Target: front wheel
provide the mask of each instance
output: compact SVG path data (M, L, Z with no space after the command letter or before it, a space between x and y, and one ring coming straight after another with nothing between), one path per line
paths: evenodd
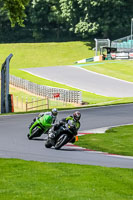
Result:
M41 135L40 132L41 131L38 127L34 127L32 130L31 136L29 133L27 136L29 140L30 140L35 137L39 137Z
M64 134L60 136L57 141L55 145L55 149L58 150L59 149L68 142L68 135L66 134Z
M30 141L30 134L28 132L27 136Z
M47 148L51 148L52 146L52 145L49 139L48 139L45 144L46 149Z

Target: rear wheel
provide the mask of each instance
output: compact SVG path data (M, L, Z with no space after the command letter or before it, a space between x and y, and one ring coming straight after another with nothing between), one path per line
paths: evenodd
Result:
M68 135L64 134L60 136L57 141L55 145L55 149L58 150L59 149L68 142Z

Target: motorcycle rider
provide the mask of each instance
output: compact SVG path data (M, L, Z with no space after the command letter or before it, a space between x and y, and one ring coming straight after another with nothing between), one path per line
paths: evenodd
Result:
M56 108L54 108L50 111L52 112L46 112L40 113L38 117L40 118L41 117L44 115L48 115L52 116L53 120L53 125L55 122L57 117L58 111Z
M76 128L75 132L76 131L75 135L77 135L77 133L80 127L80 121L79 121L81 117L81 113L79 111L75 111L77 112L74 112L72 116L71 115L67 117L62 119L59 123L60 124L55 124L50 130L50 132L49 137L53 139L54 139L61 133L56 131L58 129L59 129L60 126L65 125L66 122L67 124L69 120L72 120L74 123ZM75 141L75 137L69 142L74 143Z
M39 116L34 118L32 123L30 124L29 128L30 130L30 128L34 123L35 121L44 115L48 115L52 116L53 122L52 121L53 125L56 121L57 116L58 112L59 111L55 108L54 108L50 111L52 112L43 112L38 115Z

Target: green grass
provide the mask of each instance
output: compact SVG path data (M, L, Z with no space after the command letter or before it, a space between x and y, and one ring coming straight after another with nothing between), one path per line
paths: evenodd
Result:
M80 42L67 42L53 43L55 42L47 43L29 43L9 44L0 44L0 52L1 58L0 62L4 62L5 59L11 52L13 55L11 62L11 72L14 70L23 69L21 68L38 67L52 66L63 65L74 64L74 62L81 59L90 57L94 56L94 51L90 50L89 51L90 46L87 46L88 42L82 42L78 41Z
M133 200L133 169L108 168L104 167L71 164L55 163L44 163L29 161L25 161L14 159L0 159L0 200L32 200L36 199L43 200L69 200L67 199L76 200ZM20 71L19 69L31 67L39 67L63 65L72 64L76 61L85 58L92 57L94 54L84 42L69 42L67 43L50 43L28 44L0 44L0 65L4 62L5 58L11 53L14 55L10 64L10 73L14 75L40 84L69 89L75 89L67 86L33 76L25 72ZM122 127L114 128L103 134L88 135L80 137L77 144L87 148L125 155L133 155L132 151L133 141L132 125L127 127ZM130 81L132 81L132 61L123 61L118 64L109 64L105 61L105 65L101 65L89 66L88 70L95 70L100 73L103 73L101 69L103 68L104 73L112 76L126 80L125 77ZM113 103L133 102L133 98L112 98L104 97L87 92L83 92L83 101L88 102L90 106L93 104L114 104ZM10 94L14 91L10 88ZM126 63L130 62L130 67ZM121 74L121 77L117 77Z
M9 44L0 44L0 53L1 57L0 62L1 66L7 56L11 53L14 55L11 59L10 64L10 74L23 78L41 85L46 85L54 87L64 88L73 90L74 88L68 86L44 79L38 77L30 74L26 72L19 70L21 69L33 67L39 67L56 66L61 65L74 64L75 61L82 58L82 56L89 57L87 56L91 56L95 53L91 50L88 50L88 47L86 46L86 42L67 42L63 43L39 43Z
M88 58L94 56L94 52L91 48L91 43L87 42L75 41L77 42L63 42L57 43L53 42L49 43L30 43L8 44L0 44L0 64L1 66L5 59L11 52L13 55L10 62L10 72L11 74L36 83L41 85L45 85L55 87L68 89L73 90L79 90L53 81L51 81L37 77L26 72L19 70L22 69L32 67L42 67L53 66L74 64L75 62L84 58ZM106 64L95 65L93 61L94 66L84 67L87 69L114 76L122 74L121 78L126 78L130 81L132 79L133 69L132 65L133 61L120 61L120 63L110 63L107 61L102 61ZM108 105L113 104L133 102L133 97L127 98L121 98L107 97L83 91L82 92L82 98L83 102L87 102L89 106L97 104L98 105ZM13 93L11 88L10 93Z
M21 89L21 91L19 88L13 87L10 86L9 91L10 94L13 94L14 110L14 112L26 112L26 101L28 102L35 101L39 100L44 99L43 97L34 95L34 94L27 92ZM49 99L49 108L50 110L55 107L59 109L60 108L67 108L65 109L69 108L72 108L77 106L76 104L68 103L60 101ZM37 106L42 105L42 106L32 109L28 110L31 111L36 111L34 110L38 111L47 110L47 104L46 106L45 101L39 101L38 103L36 102L32 104L29 105L29 107L33 107ZM0 84L0 94L1 92L1 82ZM0 99L0 106L1 104L1 97ZM1 106L0 109L1 111Z
M101 65L96 64L95 66L95 63L92 67L92 65L88 66L84 66L83 68L99 73L106 75L107 75L117 78L131 82L133 82L133 61L131 60L124 60L122 61L103 61L104 64L99 64Z
M129 125L127 126L123 126L112 128L108 130L103 134L92 134L86 135L79 137L79 140L76 144L83 147L94 150L106 152L116 154L124 155L133 156L133 125Z
M56 163L45 163L30 161L26 161L15 159L0 159L0 200L37 200L69 200L67 199L76 200L133 200L133 169L108 168L104 167L72 164Z
M28 104L28 106L29 108L33 107L36 107L33 109L30 109L30 111L33 110L33 111L36 110L42 110L46 109L47 111L47 102L43 97L34 95L34 94L27 92L26 92L23 90L18 89L13 87L10 87L10 93L13 94L14 110L14 112L18 112L22 111L25 112L26 110L26 102L30 102L35 101L35 102L30 104ZM58 101L49 99L49 109L51 109L55 107L58 108L69 108L74 107L74 104ZM38 100L42 100L44 101L39 101ZM35 106L40 106L38 107ZM37 103L36 101L37 101L38 101Z

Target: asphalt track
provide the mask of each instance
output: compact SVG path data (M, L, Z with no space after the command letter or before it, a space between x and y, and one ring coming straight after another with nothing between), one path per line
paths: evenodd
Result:
M32 74L39 77L57 82L63 84L76 88L93 93L104 96L113 97L132 97L133 95L133 83L125 81L111 77L96 73L96 72L89 71L81 67L71 65L69 66L62 66L46 67L32 68L22 69L22 70Z
M28 126L32 120L37 114L23 114L25 115L0 116L0 157L5 158L18 158L26 160L31 160L45 162L60 162L81 164L92 165L96 165L110 167L133 168L133 157L113 155L109 155L105 153L91 151L70 146L65 146L60 150L55 150L54 148L50 149L46 149L44 146L45 140L45 135L37 139L33 140L28 140L27 137L28 130ZM84 109L81 110L82 117L81 120L81 125L80 132L85 132L91 129L114 126L133 123L133 104L127 104L123 105L120 105L104 107ZM60 111L58 117L58 121L63 117L67 116L73 112L72 110L70 111Z

